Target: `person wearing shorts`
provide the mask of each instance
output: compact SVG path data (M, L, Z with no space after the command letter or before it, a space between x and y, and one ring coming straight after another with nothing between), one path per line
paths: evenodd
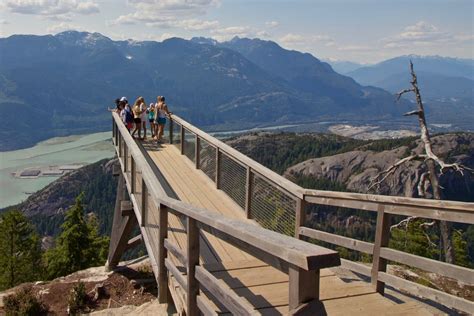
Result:
M139 97L135 102L133 107L132 108L133 115L134 117L134 121L135 127L132 133L132 137L134 137L136 132L138 131L138 136L141 140L141 132L142 122L141 118L142 114L141 109L141 105L143 101L143 97Z
M166 123L166 116L169 116L173 113L169 112L169 111L167 106L165 102L165 97L160 95L157 99L158 102L156 106L155 112L157 128L157 133L155 133L157 136L157 140L158 142L162 142L162 137L164 132L164 128Z
M150 103L148 110L148 120L150 124L151 134L152 132L152 138L155 139L155 105L154 103Z

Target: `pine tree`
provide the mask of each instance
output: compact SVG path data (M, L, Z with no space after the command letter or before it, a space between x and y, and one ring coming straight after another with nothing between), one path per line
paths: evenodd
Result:
M33 226L23 214L16 210L5 212L0 218L0 290L12 287L21 283L35 280L40 277L41 269L41 249L40 240Z
M395 228L391 231L392 237L391 235L389 246L395 249L410 253L429 258L435 259L439 258L438 238L436 234L427 230L425 231L420 225L424 222L418 219L410 221L405 229L401 228Z
M472 263L470 263L468 255L468 247L467 242L464 237L465 237L461 230L454 230L452 236L453 240L454 260L455 264L458 265L466 267L472 267Z
M99 237L97 219L90 221L86 221L82 202L84 194L82 192L76 199L76 203L67 211L65 221L61 227L62 231L56 241L56 247L47 251L44 257L45 265L47 266L46 277L50 279L57 277L66 275L79 270L85 269L92 266L103 264L105 261L106 249L108 245L108 237Z

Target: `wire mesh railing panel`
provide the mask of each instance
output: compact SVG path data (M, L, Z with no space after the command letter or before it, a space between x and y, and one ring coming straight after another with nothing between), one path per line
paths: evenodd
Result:
M215 181L216 157L216 148L212 146L206 141L202 139L200 141L200 169L213 181Z
M296 201L257 175L254 175L252 181L252 191L250 205L250 210L251 218L255 220L263 227L270 230L290 236L294 236L295 226L295 217Z
M172 125L173 133L173 144L177 146L179 150L180 147L181 139L181 125L178 123L174 121L173 121Z
M229 157L225 154L221 152L220 157L219 182L220 186L219 188L234 200L237 204L243 208L245 207L246 185L246 168Z
M195 134L185 129L184 132L184 142L183 151L185 156L189 159L194 162L195 160L195 149L196 143Z

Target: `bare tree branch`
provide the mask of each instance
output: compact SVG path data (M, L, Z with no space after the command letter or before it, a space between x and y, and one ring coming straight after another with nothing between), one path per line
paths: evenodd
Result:
M411 111L404 114L402 115L404 116L419 115L419 111L417 110L413 111Z
M395 224L390 227L390 231L391 231L396 228L399 229L403 226L404 226L404 229L407 230L410 222L411 221L418 219L418 217L416 216L410 216L412 217L408 217L405 219L396 224Z
M397 101L399 101L399 100L403 94L410 92L414 92L414 89L412 88L410 89L405 89L401 91L396 94L397 98Z
M376 186L379 187L382 182L386 180L386 178L395 172L398 167L410 161L420 159L424 159L427 157L424 155L415 154L404 158L398 161L394 164L390 166L390 167L379 173L371 179L368 189L369 190Z

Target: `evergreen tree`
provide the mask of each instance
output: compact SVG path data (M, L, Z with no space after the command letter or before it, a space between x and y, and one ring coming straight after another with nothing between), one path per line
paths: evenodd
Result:
M436 234L428 230L424 230L421 226L423 222L421 219L409 221L408 227L404 228L395 228L391 231L392 235L390 239L389 246L395 249L425 257L435 259L439 258L440 253L439 251L438 244L439 240Z
M89 236L91 243L89 249L89 253L88 255L91 259L90 266L99 266L105 264L108 255L109 237L107 236L99 236L99 222L97 216L93 213L88 214L88 219L87 223L89 231Z
M467 242L465 239L461 230L454 230L453 232L452 239L453 237L454 262L457 266L458 265L466 267L471 267L472 265L469 260L467 249L468 251L468 247Z
M47 267L46 277L50 279L61 276L96 265L104 264L104 247L106 250L108 243L108 239L98 235L98 227L97 220L90 221L86 221L84 214L84 208L82 202L84 194L82 192L76 199L76 204L67 211L65 221L61 227L62 231L56 241L56 246L45 253L45 263Z
M34 228L25 216L20 212L16 210L5 212L0 218L0 290L12 287L21 283L36 280L40 275L41 251L40 240Z

